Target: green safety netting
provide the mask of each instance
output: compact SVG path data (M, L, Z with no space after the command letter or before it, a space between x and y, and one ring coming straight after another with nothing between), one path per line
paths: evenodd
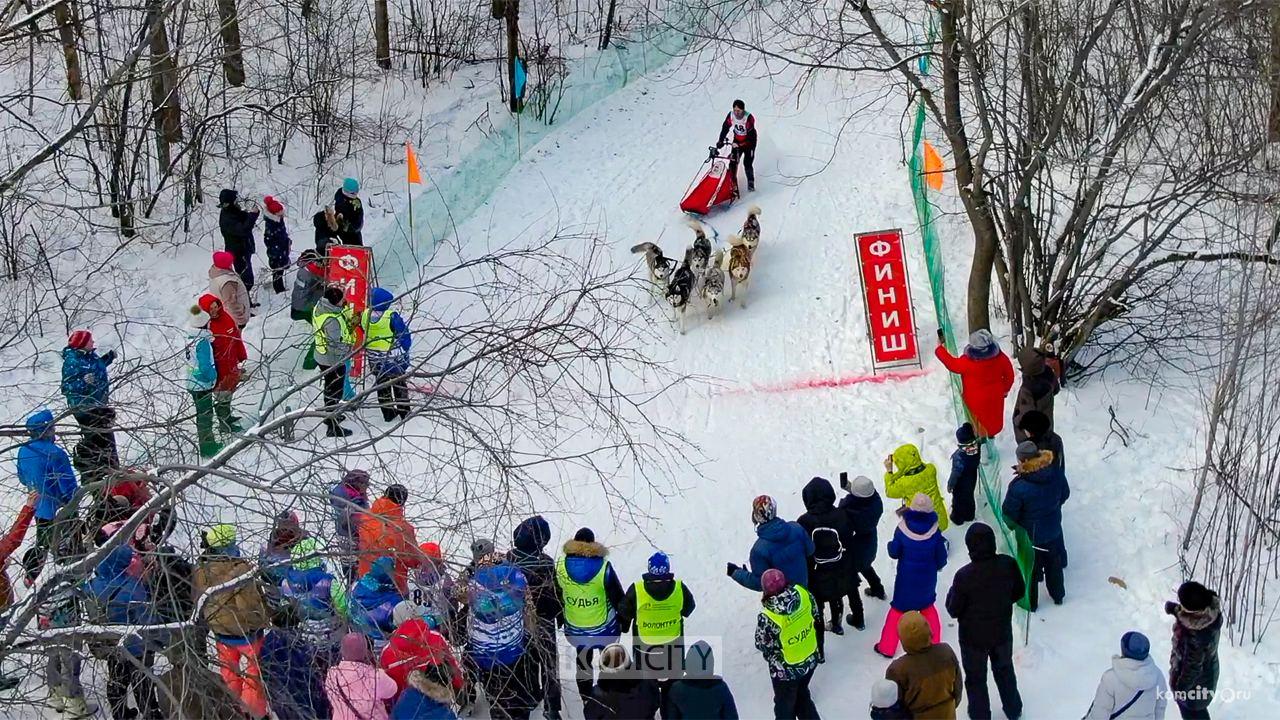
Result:
M914 112L909 167L911 188L921 234L932 298L938 323L943 332L947 347L954 352L958 346L956 332L949 313L945 290L945 272L943 254L934 221L924 169L924 128L926 116L925 104L917 98ZM1013 552L1029 588L1034 555L1029 538L1022 529L1008 524L1001 512L1003 489L1000 479L1000 456L995 443L989 439L984 445L980 470L980 485L998 534L1005 548ZM961 385L957 375L949 373L953 407L958 423L972 420L961 398ZM938 31L936 14L930 13L926 21L925 34L927 47L936 43ZM917 65L921 76L928 76L931 64L929 54L922 54ZM1028 597L1024 596L1019 605L1024 609L1028 609ZM1024 630L1029 630L1029 615L1024 623Z

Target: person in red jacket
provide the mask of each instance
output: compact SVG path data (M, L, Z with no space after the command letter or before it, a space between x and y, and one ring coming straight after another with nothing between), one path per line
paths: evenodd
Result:
M962 386L962 397L973 420L979 438L995 438L1003 428L1005 399L1012 388L1015 377L1012 363L989 331L981 328L970 335L969 342L961 356L952 356L944 346L941 329L935 355L950 372L960 375Z
M206 293L198 299L198 305L210 318L208 327L212 337L212 343L217 379L213 389L215 409L222 431L236 433L241 431L240 419L234 416L232 409L232 396L240 381L243 363L247 360L247 353L239 328L231 314L223 309L221 300L215 295Z
M13 524L0 541L0 610L4 610L11 606L15 599L12 586L7 573L7 567L11 557L21 544L26 535L34 517L35 494L32 493L25 504L21 507Z
M448 641L421 614L421 608L407 601L402 601L393 609L393 618L396 628L379 657L381 667L397 683L397 697L407 688L409 672L433 665L447 665L450 669L451 683L457 692L464 688L464 675Z
M725 119L717 141L717 148L727 143L732 130L732 152L730 170L733 175L736 188L736 166L741 159L745 172L749 191L754 191L754 176L753 163L757 140L757 135L753 115L745 111L745 101L738 99L733 102L732 110Z

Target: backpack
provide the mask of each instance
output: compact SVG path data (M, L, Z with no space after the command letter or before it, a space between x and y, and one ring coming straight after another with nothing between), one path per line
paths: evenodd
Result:
M838 531L826 526L814 528L811 532L811 538L815 549L813 557L814 563L818 565L840 562L843 558L845 550L840 539Z

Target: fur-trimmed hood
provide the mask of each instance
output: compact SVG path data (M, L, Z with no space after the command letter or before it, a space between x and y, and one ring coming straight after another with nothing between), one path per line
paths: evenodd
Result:
M417 690L427 697L446 705L453 706L455 702L455 697L451 688L428 679L425 673L419 670L412 670L407 677L408 686Z
M1040 470L1042 470L1052 465L1054 461L1054 452L1047 450L1041 450L1035 457L1019 462L1016 467L1017 472L1032 482L1044 482L1043 478L1039 480L1030 476Z
M1196 631L1205 629L1216 622L1221 612L1219 598L1215 593L1209 606L1200 611L1193 611L1187 610L1180 605L1176 606L1174 615L1178 623L1190 630Z
M563 549L566 555L571 556L602 558L606 557L608 553L607 547L597 542L590 542L575 540L570 540L565 542Z

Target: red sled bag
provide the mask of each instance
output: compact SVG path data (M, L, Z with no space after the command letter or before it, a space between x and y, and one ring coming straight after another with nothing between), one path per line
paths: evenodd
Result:
M723 155L720 147L709 147L709 155L700 172L691 185L680 205L682 211L705 216L715 206L732 202L737 195L736 186L736 167L731 161L732 146L725 146Z

